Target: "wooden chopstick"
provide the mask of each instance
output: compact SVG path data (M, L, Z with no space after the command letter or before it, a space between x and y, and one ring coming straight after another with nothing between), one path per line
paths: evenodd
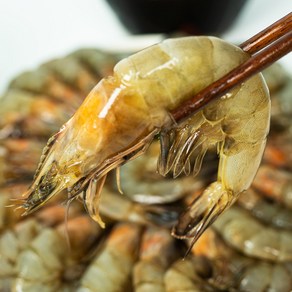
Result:
M255 74L261 71L282 57L292 51L292 13L290 13L283 18L273 24L240 45L243 50L252 55L252 57L245 62L234 69L230 72L207 87L190 99L186 101L177 108L170 112L176 122L178 122L190 116L205 106L210 102L224 95L233 88L246 80Z
M252 55L278 39L288 33L292 30L292 12L274 23L255 35L246 41L241 44L240 47L246 52L247 52Z

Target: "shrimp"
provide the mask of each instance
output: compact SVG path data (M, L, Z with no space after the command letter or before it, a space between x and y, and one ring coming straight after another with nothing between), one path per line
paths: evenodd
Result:
M287 132L280 135L274 136L276 137L271 137L268 142L264 154L263 161L271 165L275 166L279 168L283 168L292 171L292 153L291 149L292 141L291 133Z
M11 291L10 287L12 279L16 277L16 269L15 267L20 253L29 246L30 242L38 235L41 229L40 225L37 221L32 219L29 219L19 223L12 229L9 229L2 233L0 237L0 291Z
M126 196L121 196L116 192L110 189L110 187L106 185L102 191L102 196L100 204L100 210L101 215L111 220L120 221L126 221L133 222L138 224L147 225L155 225L167 227L171 227L177 221L179 209L171 206L144 205L129 200Z
M123 166L120 173L120 178L122 182L121 187L123 193L132 200L138 202L145 204L160 204L173 202L188 195L205 186L203 177L196 180L192 177L181 176L175 180L170 178L166 179L161 179L161 176L156 172L157 164L157 157L159 154L159 141L154 141L149 147L143 156L141 156Z
M274 63L266 69L262 71L262 73L266 81L268 87L271 93L272 94L276 93L284 87L289 81L289 76L282 66L278 63Z
M291 173L287 171L273 167L274 166L262 164L259 169L257 174L253 183L253 187L257 190L264 196L282 204L291 209L292 207L292 199L291 195L292 187L292 182Z
M256 191L250 188L245 194L244 196L239 197L238 201L237 201L239 205L247 210L254 216L264 223L271 225L277 228L281 228L285 229L292 230L292 212L288 209L281 205L273 201L267 199L262 196Z
M38 159L41 154L41 150L45 143L34 140L24 139L7 139L0 141L0 184L6 183L12 180L16 180L22 178L31 179L34 171L37 165Z
M64 189L68 189L70 198L74 198L82 192L85 206L93 219L102 224L98 211L101 191L106 176L109 171L144 153L150 143L160 132L161 150L158 169L161 174L165 175L170 172L176 177L183 172L189 174L193 165L194 173L198 172L207 149L217 145L220 161L217 181L210 185L193 205L181 216L178 226L173 232L177 237L192 236L196 239L224 210L232 204L240 193L249 187L260 163L269 126L270 104L267 88L260 74L253 77L231 92L180 124L175 126L169 112L212 82L225 74L250 57L240 49L219 39L210 37L188 37L179 39L170 39L149 48L119 62L115 67L113 76L101 80L88 96L72 118L49 141L45 149L31 187L26 193L27 199L23 206L27 214L43 205L47 200ZM252 98L247 97L251 93Z
M71 292L76 281L73 276L79 277L80 275L74 271L74 267L80 269L80 262L88 253L93 243L101 234L101 229L97 228L96 224L93 224L92 220L85 216L78 216L69 220L67 226L63 224L55 228L43 228L36 238L30 242L30 245L19 255L16 268L17 274L13 283L13 291L63 291L67 288ZM68 249L65 232L67 230L72 250ZM65 279L68 274L69 279ZM68 288L70 282L71 289Z
M291 272L289 268L290 263L272 263L257 260L244 256L233 249L224 242L217 232L216 232L210 227L197 242L192 249L192 252L197 256L206 256L211 262L213 272L212 273L212 277L207 281L219 290L228 291L253 291L257 292L272 291L291 291Z
M28 137L39 136L46 137L50 136L54 132L73 114L73 109L70 110L68 107L61 103L56 102L50 99L45 95L37 95L20 90L13 89L6 92L1 99L0 118L0 125L1 129L0 134L0 138L13 137Z
M166 270L171 264L175 260L180 256L177 248L175 242L167 230L163 230L155 228L148 228L143 235L141 246L140 256L139 261L135 264L133 272L133 279L135 290L137 292L143 292L150 291L163 292L165 291L163 278Z
M292 288L292 274L288 267L284 264L273 264L266 262L259 262L248 269L241 275L238 287L238 291L244 291L263 292L267 291L284 292L290 292Z
M213 287L208 283L208 279L212 276L212 269L209 262L206 258L198 257L189 257L182 261L181 259L176 261L166 272L164 277L165 289L166 292L197 292L206 291L214 292L218 290Z
M222 215L220 219L215 222L214 226L218 233L232 246L244 254L251 257L261 259L268 260L274 262L283 262L292 261L292 232L287 230L276 229L262 224L243 209L233 206L229 211Z
M244 270L250 266L252 266L255 260L245 257L241 255L225 243L219 235L212 227L208 229L204 233L192 248L191 253L197 257L202 257L208 259L212 268L211 277L207 280L211 285L219 289L224 291L232 287L237 286L237 282L238 278Z
M99 80L98 76L97 78L92 74L84 67L80 61L72 56L67 56L67 57L60 59L53 60L46 63L41 66L55 73L66 85L66 83L81 93L80 95L87 94L95 85Z
M37 94L45 94L51 97L56 100L63 102L67 104L68 108L73 105L79 106L82 98L81 99L80 95L67 85L59 81L57 77L50 71L43 67L41 67L33 71L25 72L15 78L9 85L9 89L18 89L28 93Z
M139 243L140 243L141 233L141 228L136 225L130 224L117 224L115 227L102 250L96 257L86 271L81 280L81 283L76 292L105 291L109 292L114 291L116 292L121 291L129 291L131 275L134 264L137 260Z
M76 51L70 55L77 59L83 64L91 71L94 73L92 74L99 76L101 79L103 76L107 76L111 74L112 74L112 70L114 66L117 61L117 58L113 55L109 53L96 49L86 48L88 49L80 49Z

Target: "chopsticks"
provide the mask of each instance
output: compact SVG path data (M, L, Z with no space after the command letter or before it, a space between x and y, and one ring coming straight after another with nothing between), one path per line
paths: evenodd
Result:
M178 122L190 116L202 108L215 99L220 97L255 74L261 71L285 55L292 51L292 13L287 14L287 15L257 34L240 45L240 48L251 55L250 59L240 65L224 76L205 88L193 97L183 103L177 108L170 112L175 121Z

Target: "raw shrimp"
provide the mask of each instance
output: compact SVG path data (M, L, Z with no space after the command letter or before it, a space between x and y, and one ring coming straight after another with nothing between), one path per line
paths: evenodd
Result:
M220 290L226 291L230 288L238 285L237 281L240 276L244 270L250 266L252 266L255 260L244 256L240 254L225 243L218 233L212 228L207 229L196 243L192 248L191 253L198 257L205 257L210 261L210 265L212 269L211 277L208 280L209 283Z
M100 78L96 77L92 74L84 67L80 61L72 56L68 56L61 59L57 59L44 64L41 66L55 73L61 80L77 90L81 92L81 95L86 94L96 85Z
M150 145L145 154L130 162L123 166L120 171L121 187L123 193L132 200L138 202L145 204L160 204L173 202L186 196L202 188L206 185L203 178L197 179L196 180L192 177L181 176L174 180L170 177L167 179L161 179L161 175L157 174L157 158L159 154L159 142L155 141Z
M73 291L74 277L80 277L79 273L74 272L74 266L80 269L80 262L88 253L93 243L101 234L101 229L96 226L91 219L85 216L79 216L68 221L67 227L63 224L54 229L50 228L43 228L39 234L21 254L19 255L16 268L17 274L13 284L13 291L63 291L67 288L69 291ZM72 249L68 248L65 232L68 232L68 235ZM65 279L67 274L70 279ZM69 269L71 273L66 273ZM70 283L71 289L68 288Z
M76 58L92 71L93 73L101 78L104 76L108 76L108 75L112 74L112 70L115 64L117 63L118 59L113 55L103 51L93 48L95 49L86 48L88 49L81 49L75 52L70 55Z
M143 235L142 240L139 261L135 265L133 273L133 279L135 290L137 292L144 292L148 291L163 292L165 291L163 278L166 270L171 264L175 260L180 256L175 241L171 236L168 230L164 230L153 228L148 228Z
M41 228L40 224L35 220L29 219L19 223L12 229L8 229L0 235L0 291L11 291L11 282L13 278L15 278L17 272L15 268L20 252L27 248L30 243L37 235L40 232Z
M215 231L211 228L206 231L196 243L192 249L192 252L197 256L204 256L212 261L212 268L213 270L212 277L207 281L221 291L255 291L259 292L270 291L291 291L291 272L285 263L270 263L253 259L242 255L234 250L223 241Z
M210 260L213 271L212 277L207 281L220 291L251 291L255 292L274 291L291 291L291 271L288 269L291 264L281 263L270 263L253 259L242 255L234 250L224 242L220 236L210 228L202 236L193 247L192 251L197 256L205 256Z
M131 281L131 275L134 264L137 260L139 243L140 243L141 232L141 228L136 225L126 224L120 224L115 226L115 228L110 235L104 247L89 266L82 278L80 287L76 290L79 292L102 291L112 292L111 291L119 292L117 291L130 291Z
M282 204L291 209L292 207L292 198L291 194L292 190L292 180L291 173L287 171L280 169L274 167L270 165L263 164L259 169L257 174L253 183L253 187L266 197L278 202Z
M289 82L289 76L282 66L278 63L274 63L266 69L262 71L262 73L266 81L268 87L271 93L271 94L276 93L280 90L285 86L285 84Z
M171 227L177 221L179 209L171 206L142 205L138 203L134 202L130 200L126 197L121 195L116 191L111 190L109 186L104 186L102 191L102 195L99 212L100 210L101 215L112 220L123 221L128 221L140 224L147 225L157 225L167 227Z
M41 94L45 94L55 99L66 103L69 109L73 105L78 106L80 105L82 98L72 89L67 85L63 83L50 71L43 67L41 67L33 71L25 72L18 76L10 83L9 88L12 89L19 89L28 93Z
M263 222L273 226L277 228L280 228L292 230L292 214L291 210L273 201L267 199L262 196L256 191L251 188L243 195L239 197L238 202L240 206L251 212L252 215L259 219Z
M37 166L38 160L41 153L42 148L45 144L36 140L22 139L8 139L0 141L0 184L8 183L10 181L20 179L25 179L30 180L33 175L34 171Z
M274 166L292 171L292 136L290 132L287 132L280 135L275 135L271 137L268 141L267 146L265 150L263 159L265 162Z
M289 270L285 264L273 264L266 262L258 262L244 271L241 276L238 285L238 290L241 291L266 292L266 291L285 292L290 292L292 288L292 274Z
M65 104L51 100L47 95L37 95L23 91L14 89L6 92L1 99L0 118L0 138L26 136L39 136L48 137L60 127L73 113L73 109L70 110Z
M201 257L193 257L189 256L187 259L183 260L179 259L168 269L164 276L165 290L167 292L196 292L207 291L214 292L219 290L214 288L208 283L208 279L212 276L212 268L209 261L205 258Z
M292 232L290 231L278 229L263 225L242 208L233 206L229 211L222 215L220 219L215 222L214 227L230 245L234 247L241 252L251 257L277 262L283 262L292 261Z
M218 180L208 187L204 192L182 216L174 234L179 237L192 236L197 239L201 234L226 208L232 204L240 193L249 187L260 163L269 126L270 104L268 92L261 75L256 75L219 100L214 102L181 124L176 126L168 111L173 109L205 87L225 74L250 57L240 49L219 39L210 37L188 37L179 39L171 39L151 47L123 60L116 65L113 76L102 80L92 91L72 118L49 141L44 151L32 185L26 194L27 200L23 205L27 214L37 209L53 196L62 190L68 188L71 199L83 192L85 205L91 217L100 223L99 208L100 192L106 176L109 171L144 153L157 134L161 133L161 155L159 161L159 172L165 176L170 171L176 178L181 172L190 173L192 163L195 173L199 171L202 160L207 149L216 145L220 156Z

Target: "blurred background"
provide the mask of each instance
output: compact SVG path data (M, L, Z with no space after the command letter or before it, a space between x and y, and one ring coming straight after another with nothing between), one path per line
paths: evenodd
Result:
M17 0L9 1L1 1L0 6L0 92L3 92L10 80L22 71L32 69L44 62L55 57L60 57L82 47L96 47L115 52L132 52L157 42L167 36L171 36L177 33L204 34L219 36L224 39L237 44L245 40L288 13L292 11L292 0L238 0L212 1L177 0L143 0L137 1L123 0L52 0L48 1L30 0L23 1ZM292 72L292 53L280 60L288 71Z

